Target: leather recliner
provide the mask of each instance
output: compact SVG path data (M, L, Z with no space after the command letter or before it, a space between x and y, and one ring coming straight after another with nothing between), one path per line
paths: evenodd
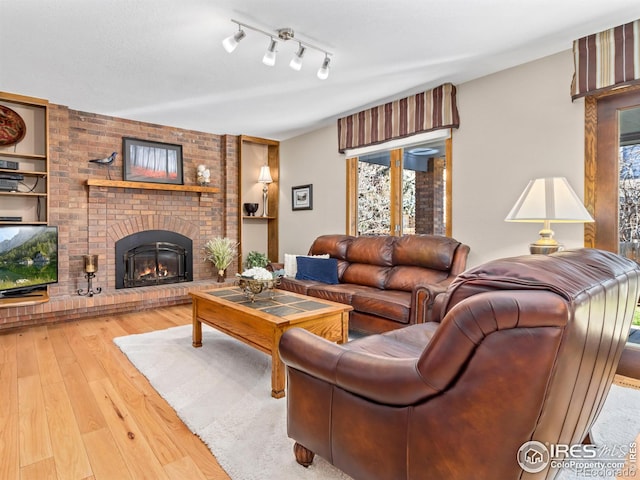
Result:
M308 466L316 453L357 480L553 479L558 472L548 465L538 473L525 472L517 460L520 447L530 440L548 444L580 444L587 436L607 397L628 333L640 292L640 270L636 263L611 253L592 249L579 249L548 255L532 255L492 261L458 275L441 300L441 321L419 324L337 345L300 329L289 329L280 340L280 355L287 367L287 433L295 442L296 460Z

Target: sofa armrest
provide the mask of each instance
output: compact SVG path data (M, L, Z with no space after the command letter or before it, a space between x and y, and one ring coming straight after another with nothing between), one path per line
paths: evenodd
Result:
M347 391L383 404L403 406L414 404L440 392L426 383L417 368L418 358L395 358L391 360L387 357L350 350L344 346L336 344L300 328L293 328L283 333L279 346L280 357L288 368L293 368Z
M273 262L269 262L265 268L269 271L273 272L284 269L284 263Z
M412 303L411 308L412 316L411 323L423 323L431 321L440 321L439 308L434 308L434 304L438 296L447 290L449 282L445 284L424 284L415 286L412 293Z

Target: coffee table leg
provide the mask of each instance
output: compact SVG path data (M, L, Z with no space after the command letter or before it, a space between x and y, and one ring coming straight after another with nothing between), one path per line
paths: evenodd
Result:
M202 347L202 324L199 320L198 321L194 313L193 321L192 334L192 346L196 348Z
M271 395L275 398L283 398L285 395L285 367L279 356L278 344L277 342L272 351L272 390Z

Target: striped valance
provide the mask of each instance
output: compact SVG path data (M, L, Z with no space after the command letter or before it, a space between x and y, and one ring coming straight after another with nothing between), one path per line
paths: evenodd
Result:
M454 85L447 83L431 90L375 107L338 119L339 150L342 154L345 150L377 144L391 140L429 131L446 128L456 128L460 125L456 103L456 89Z
M619 85L636 83L640 81L640 19L633 22L575 40L573 46L575 72L572 84L572 98L574 99Z

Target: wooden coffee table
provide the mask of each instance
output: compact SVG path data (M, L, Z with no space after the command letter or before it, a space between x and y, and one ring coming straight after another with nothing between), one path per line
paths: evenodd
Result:
M276 398L285 397L285 367L279 356L278 345L283 332L294 327L300 327L329 340L339 343L345 343L348 338L348 311L353 310L351 306L275 289L274 297L258 295L252 303L238 287L228 287L204 292L190 292L193 302L193 347L202 347L202 322L263 352L272 356L271 395Z

